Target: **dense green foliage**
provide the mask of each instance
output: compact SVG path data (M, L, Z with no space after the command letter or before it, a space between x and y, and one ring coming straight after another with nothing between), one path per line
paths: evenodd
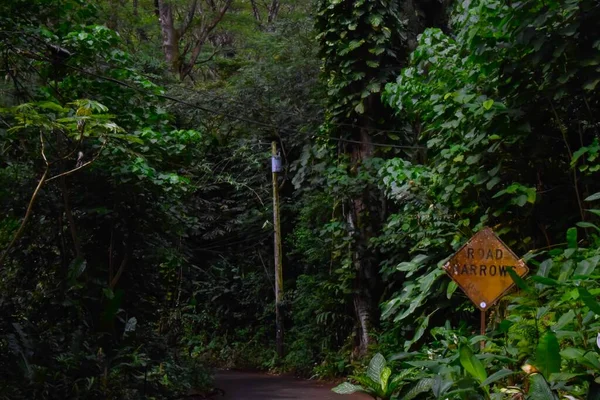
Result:
M405 351L393 357L414 386L398 398L411 398L413 389L435 398L518 398L520 392L531 398L550 399L559 394L591 398L597 397L598 359L597 333L600 307L597 301L598 226L593 222L598 214L593 201L598 199L597 156L599 98L597 94L599 45L597 29L592 21L598 19L600 10L596 2L526 2L509 5L494 1L456 3L451 25L454 35L450 36L437 29L426 30L397 82L388 84L383 98L417 130L422 148L410 157L389 159L379 172L388 196L399 206L375 241L391 256L382 264L382 274L392 281L404 281L384 304L383 318L394 322L381 344L389 351ZM469 236L485 226L492 226L534 269L529 284L517 278L522 293L504 299L488 318L488 339L481 355L475 357L469 348L478 338L469 338L469 319L476 326L474 307L456 297L462 297L440 267ZM446 310L458 308L460 312L449 318Z
M0 3L0 175L0 399L156 399L208 393L211 389L210 367L258 368L326 378L350 375L351 381L336 388L341 394L362 391L381 399L597 399L600 392L600 309L597 265L600 261L600 121L600 4L594 0L535 0L511 3L497 0L415 1L360 0L278 1L151 1L18 0ZM488 225L531 267L529 278L512 277L519 287L488 312L486 336L478 336L479 313L441 268L452 253L484 226ZM277 142L285 167L279 181L284 242L285 357L276 355L270 157L271 141Z

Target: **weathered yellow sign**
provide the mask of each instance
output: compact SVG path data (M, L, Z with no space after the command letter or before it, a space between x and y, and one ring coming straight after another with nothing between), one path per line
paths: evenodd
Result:
M508 272L508 268L512 268L516 274L522 277L530 271L525 263L514 254L498 237L490 228L484 228L476 234L462 247L456 253L443 267L448 274L466 294L480 310L485 311L495 303L512 287L514 283Z

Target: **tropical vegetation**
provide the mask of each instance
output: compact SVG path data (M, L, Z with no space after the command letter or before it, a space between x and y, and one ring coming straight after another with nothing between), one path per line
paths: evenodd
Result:
M333 389L339 393L365 392L375 399L600 399L600 157L600 3L595 0L316 0L101 0L16 0L0 2L0 334L0 399L168 399L212 393L212 368L233 367L289 372L306 377L348 380ZM480 312L441 268L469 238L488 226L530 267L527 277L510 272L516 286L486 313L484 335L479 330ZM284 355L276 352L271 147L274 141L284 168L274 182L280 197L283 267Z

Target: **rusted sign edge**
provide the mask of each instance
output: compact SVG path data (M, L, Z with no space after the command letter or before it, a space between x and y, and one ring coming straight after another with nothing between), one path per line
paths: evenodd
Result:
M458 285L469 300L481 311L486 311L494 305L508 292L516 285L514 281L489 304L484 308L472 300L467 293L466 288L453 278L449 270L450 261L455 258L457 254L461 252L466 247L471 243L476 235L485 231L490 231L493 236L514 256L525 270L524 274L518 274L521 278L529 273L529 268L522 258L517 256L510 247L506 245L498 235L489 227L485 227L478 231L454 253L442 267L451 280Z

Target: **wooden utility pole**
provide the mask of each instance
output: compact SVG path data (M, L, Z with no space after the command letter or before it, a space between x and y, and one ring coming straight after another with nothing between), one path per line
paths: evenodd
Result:
M274 258L275 274L276 328L276 347L279 358L282 358L284 354L284 330L282 305L283 289L282 262L282 247L280 223L280 209L278 175L281 170L281 160L278 154L276 142L272 142L272 173L273 195L273 215L274 237Z

